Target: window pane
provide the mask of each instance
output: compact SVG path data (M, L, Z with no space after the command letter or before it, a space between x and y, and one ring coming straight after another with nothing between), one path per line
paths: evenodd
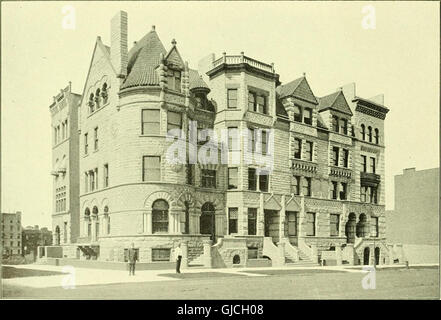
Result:
M228 108L237 108L237 89L228 89Z
M249 92L248 95L248 110L251 111L256 111L255 108L255 94L253 92Z
M259 185L260 191L267 192L268 190L268 175L264 174L260 174L262 175L259 175Z
M257 186L257 182L256 169L254 168L249 168L248 171L248 189L251 190L256 190Z
M238 168L228 168L228 189L237 189L238 185Z
M152 156L147 156L143 158L145 159L143 164L144 168L144 181L160 181L160 157Z
M248 208L248 234L251 235L256 235L257 225L257 208Z

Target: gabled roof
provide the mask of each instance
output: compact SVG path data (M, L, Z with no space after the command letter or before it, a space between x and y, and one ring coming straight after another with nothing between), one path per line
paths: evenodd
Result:
M351 117L353 114L348 104L342 91L338 91L329 95L319 98L319 112L322 111L329 109L333 110L350 115Z
M182 69L184 68L184 63L178 51L176 45L176 43L173 39L173 45L169 52L166 54L165 59L169 65L170 64L171 64L178 67Z
M284 85L282 85L276 88L277 93L278 93L281 99L288 96L293 96L313 103L318 104L318 102L309 85L307 81L305 76L294 80Z
M203 88L208 90L209 92L210 90L208 86L205 82L202 77L198 72L197 70L189 69L189 87L190 91L192 89Z
M166 55L166 51L155 30L152 30L139 41L136 44L129 52L128 57L127 77L121 87L121 89L132 87L140 86L159 85L159 77L155 69L160 63L160 54Z
M279 116L286 118L290 118L289 117L278 94L276 92L276 115Z

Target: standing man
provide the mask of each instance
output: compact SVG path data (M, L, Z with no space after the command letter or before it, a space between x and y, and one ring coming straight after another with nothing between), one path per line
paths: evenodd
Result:
M138 259L137 254L137 253L134 247L134 243L132 243L131 246L128 251L128 255L129 271L129 276L131 275L135 275L135 268L136 260Z
M176 273L180 273L180 268L182 256L181 244L179 243L177 247L175 249L176 267Z

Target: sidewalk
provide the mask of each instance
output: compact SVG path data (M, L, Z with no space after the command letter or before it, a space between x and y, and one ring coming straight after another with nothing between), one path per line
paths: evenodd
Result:
M32 264L30 265L19 265L9 266L19 269L27 269L53 271L67 273L64 275L59 275L28 277L5 279L1 280L4 284L36 288L65 287L73 283L77 286L113 284L124 283L138 283L162 281L178 281L183 279L172 277L162 276L160 275L174 273L174 270L153 270L137 271L135 276L129 276L127 271L80 268L69 268L69 266L57 266ZM235 268L214 269L200 268L187 268L181 270L183 274L188 273L218 273L233 274L248 277L266 277L269 275L258 273L254 273L251 271L278 270L313 270L342 271L350 273L364 273L361 266L330 266L296 267L287 266L283 267ZM383 266L377 266L377 269L403 268L403 265L385 265ZM419 266L419 267L432 266L438 266L438 264L421 264L417 265L410 265L410 267Z

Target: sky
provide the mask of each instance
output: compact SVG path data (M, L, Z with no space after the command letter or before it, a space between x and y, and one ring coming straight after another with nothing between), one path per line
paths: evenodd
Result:
M23 225L51 226L51 194L52 190L51 161L51 132L49 107L55 95L71 81L74 92L82 94L96 37L100 35L105 45L110 43L110 20L119 9L128 12L129 48L155 25L158 35L168 50L174 37L183 59L189 62L190 67L197 68L198 60L212 53L238 54L242 51L248 56L267 63L273 62L283 84L305 73L315 95L323 96L333 92L340 86L353 82L357 84L357 95L367 98L383 93L385 97L385 104L390 110L385 121L386 163L386 209L393 209L393 176L402 173L403 168L414 167L418 170L439 167L439 2L431 2L203 2L55 2L2 2L1 31L1 160L1 212L22 211ZM63 28L63 7L71 5L75 11L75 29ZM367 13L362 9L367 5L372 5L375 11L375 29L364 29L362 22Z

